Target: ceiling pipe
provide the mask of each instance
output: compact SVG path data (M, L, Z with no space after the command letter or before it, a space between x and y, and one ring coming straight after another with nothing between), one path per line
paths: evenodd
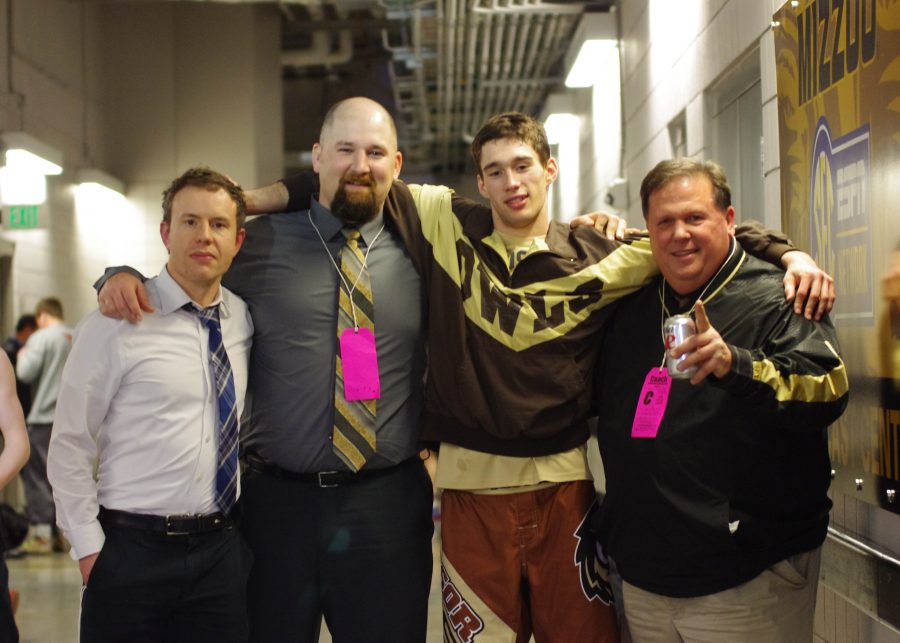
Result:
M540 0L533 0L521 5L500 4L504 0L478 0L472 10L477 13L537 13L560 14L581 14L584 10L584 4L565 4L545 3Z
M425 152L420 160L445 170L464 168L468 154L462 142L470 142L474 132L494 113L513 109L534 113L547 90L562 79L548 75L565 51L566 41L585 8L585 4L559 5L537 0L433 0L433 4L425 3L434 13L433 22L423 22L423 12L416 12L413 4L402 0L384 0L391 11L408 22L409 38L402 47L389 47L397 66L392 81L402 85L402 91L395 91L398 107L416 134L415 149ZM433 132L433 142L426 141L425 132Z
M467 7L466 26L467 40L464 82L465 86L463 104L460 116L459 133L467 132L471 128L471 124L468 120L471 116L476 84L478 83L478 67L476 63L476 56L477 46L479 42L478 33L483 23L481 19L472 13L471 8L476 0L469 0Z

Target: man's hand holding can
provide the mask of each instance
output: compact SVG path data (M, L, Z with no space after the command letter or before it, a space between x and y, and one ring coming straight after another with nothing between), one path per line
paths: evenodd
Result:
M693 368L697 368L689 380L693 384L698 384L711 374L718 378L724 377L731 371L732 357L731 350L710 322L707 316L703 302L698 300L695 307L696 325L696 334L670 349L669 357L680 360L675 369L683 372Z

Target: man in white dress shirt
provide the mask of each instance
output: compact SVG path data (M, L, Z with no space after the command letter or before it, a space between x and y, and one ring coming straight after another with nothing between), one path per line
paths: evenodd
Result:
M63 376L50 448L48 470L60 525L72 545L72 557L78 560L85 587L82 602L81 641L239 641L247 639L245 587L252 557L228 515L240 491L236 467L237 423L243 404L253 327L245 302L219 284L243 241L246 208L242 192L224 176L207 169L191 169L174 181L164 193L161 237L170 255L166 267L146 285L157 311L137 325L91 313L80 323Z

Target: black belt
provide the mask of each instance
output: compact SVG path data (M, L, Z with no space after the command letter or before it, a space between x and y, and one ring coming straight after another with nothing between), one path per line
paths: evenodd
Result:
M246 454L245 459L246 465L250 470L270 476L280 480L287 480L306 483L312 483L321 488L334 487L351 484L375 478L416 462L420 460L418 454L396 465L384 468L374 469L363 469L357 472L347 471L326 471L306 473L301 473L290 471L264 461L254 454Z
M219 512L207 515L191 514L179 514L163 516L150 515L113 510L101 506L99 516L101 524L133 529L139 529L173 536L198 534L221 530L232 525L231 519Z

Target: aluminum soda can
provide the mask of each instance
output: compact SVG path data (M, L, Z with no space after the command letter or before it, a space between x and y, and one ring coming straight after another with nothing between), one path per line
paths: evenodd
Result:
M696 334L696 327L692 318L688 315L673 315L665 319L663 328L666 352L666 363L669 376L674 379L690 379L696 371L696 366L682 371L677 370L676 366L687 358L688 354L683 355L679 358L675 358L670 355L669 351Z

